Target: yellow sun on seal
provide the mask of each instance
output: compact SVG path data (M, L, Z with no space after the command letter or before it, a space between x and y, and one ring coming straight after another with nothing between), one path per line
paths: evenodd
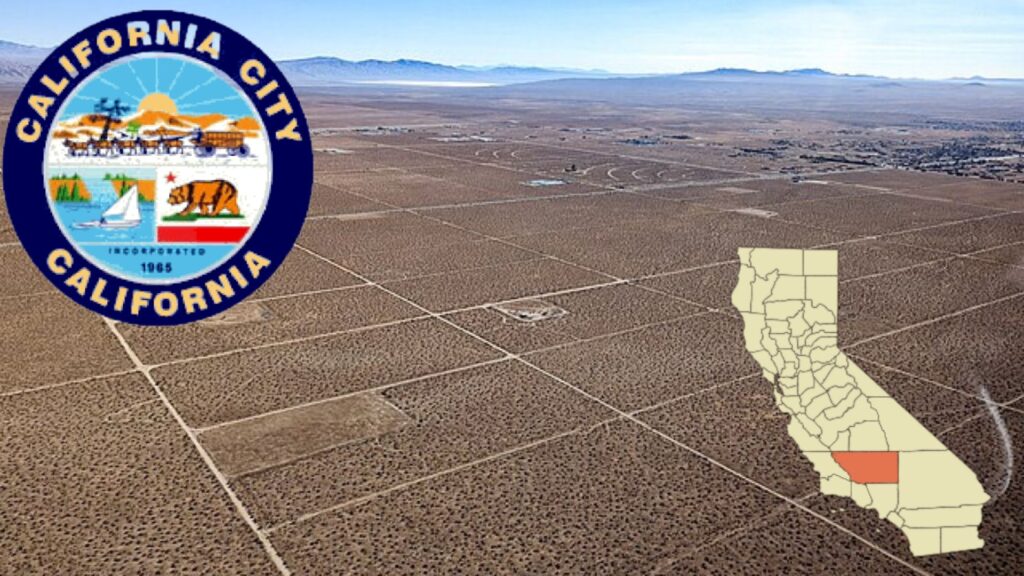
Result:
M140 101L138 106L139 110L146 111L162 112L170 114L176 114L178 110L176 104L166 93L154 92L147 95Z

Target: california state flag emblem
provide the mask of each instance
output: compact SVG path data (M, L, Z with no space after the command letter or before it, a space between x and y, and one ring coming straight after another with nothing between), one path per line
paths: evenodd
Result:
M156 235L158 243L231 244L241 242L260 216L266 202L268 185L266 171L249 169L245 167L219 166L215 167L170 167L157 169L155 200L155 213L157 221Z

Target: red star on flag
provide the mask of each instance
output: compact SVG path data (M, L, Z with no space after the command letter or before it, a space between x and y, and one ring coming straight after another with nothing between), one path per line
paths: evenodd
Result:
M174 183L176 180L176 176L172 173L174 172L169 172L166 176L165 178L167 183Z

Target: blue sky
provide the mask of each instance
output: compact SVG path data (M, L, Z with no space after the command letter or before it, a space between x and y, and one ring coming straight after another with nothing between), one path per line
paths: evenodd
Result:
M87 83L80 88L62 111L61 120L92 112L95 104L104 96L111 102L117 98L132 110L126 116L133 115L139 101L147 95L155 92L169 95L181 114L198 115L209 113L220 113L233 118L256 115L248 103L232 86L219 75L204 66L175 58L160 58L144 57L117 62L99 75L90 77Z
M519 0L510 2L453 0L430 2L412 0L355 2L239 0L180 2L50 0L42 10L39 2L12 0L0 3L0 39L50 46L91 22L116 13L147 7L168 7L202 14L224 22L249 37L277 59L324 55L353 59L415 58L450 64L490 65L507 64L604 69L627 73L692 71L720 67L779 69L819 67L837 72L930 78L962 76L1024 77L1024 0L839 1L749 0L688 1L682 0Z

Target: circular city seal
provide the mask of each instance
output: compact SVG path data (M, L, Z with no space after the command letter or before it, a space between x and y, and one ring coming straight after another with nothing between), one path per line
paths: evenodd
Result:
M110 18L85 29L55 49L32 76L15 105L8 125L3 160L4 191L12 225L32 260L55 286L81 305L112 319L135 324L164 325L192 322L221 312L246 298L269 278L291 250L305 218L312 188L312 155L308 128L296 95L272 60L242 36L219 23L191 14L168 11L140 11Z

